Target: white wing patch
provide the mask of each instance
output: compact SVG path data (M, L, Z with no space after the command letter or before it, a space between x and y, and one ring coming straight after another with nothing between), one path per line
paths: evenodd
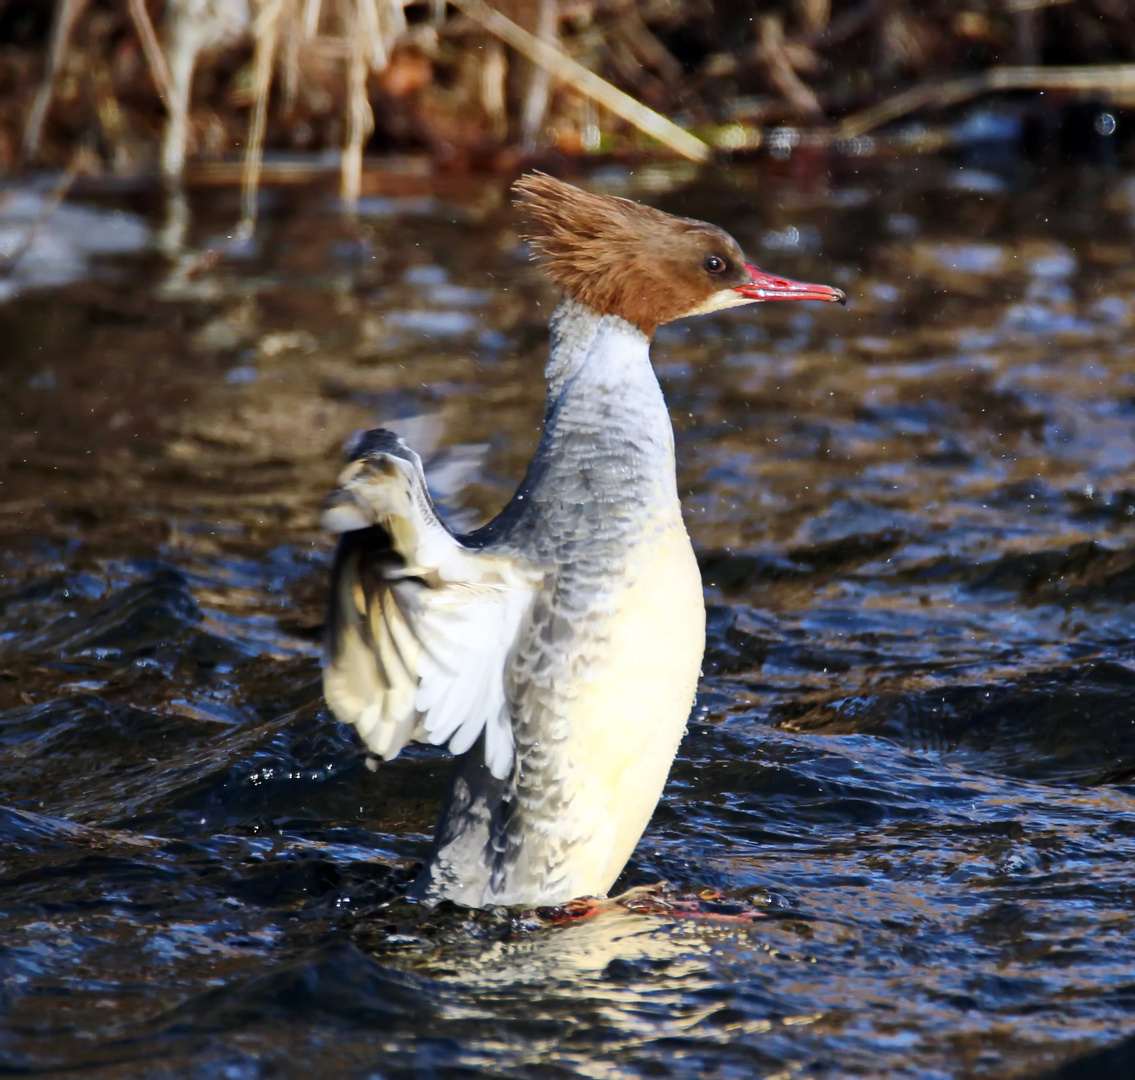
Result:
M393 759L410 740L447 745L455 755L468 751L484 731L485 762L495 778L506 779L513 763L513 731L505 689L506 672L532 607L537 581L533 574L510 560L465 547L440 523L430 501L418 458L392 435L371 433L373 448L343 472L336 505L324 516L325 525L343 534L334 569L324 669L324 694L339 719L355 725L367 746L382 758Z

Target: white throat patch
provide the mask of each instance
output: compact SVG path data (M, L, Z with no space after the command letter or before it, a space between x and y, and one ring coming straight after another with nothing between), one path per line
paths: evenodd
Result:
M713 293L699 305L683 313L682 318L697 315L701 315L758 302L754 299L746 297L732 288L724 288Z

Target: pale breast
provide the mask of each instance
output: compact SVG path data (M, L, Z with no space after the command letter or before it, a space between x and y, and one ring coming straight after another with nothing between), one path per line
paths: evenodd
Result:
M628 559L625 588L605 629L606 649L573 695L566 719L569 733L564 749L570 767L565 789L577 836L589 837L571 855L572 895L605 894L620 873L648 823L662 791L693 704L705 643L705 614L701 578L686 530L680 520L662 527Z

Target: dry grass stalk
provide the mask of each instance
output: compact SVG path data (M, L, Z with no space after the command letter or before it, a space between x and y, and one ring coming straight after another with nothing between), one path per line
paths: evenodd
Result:
M168 110L173 97L172 81L170 69L145 5L145 0L129 0L129 8L131 16L149 66L154 83L160 97Z
M262 5L256 16L253 26L253 36L258 40L271 31L277 29L286 0L261 0Z
M844 138L857 137L921 108L945 108L990 92L1017 90L1048 90L1099 93L1111 100L1131 100L1135 94L1135 64L1064 67L1023 66L993 67L977 75L917 86L845 118L838 126L837 135Z
M566 83L686 158L700 162L710 159L711 150L708 145L663 116L632 98L574 60L553 45L536 37L480 0L450 0L454 7L535 63L547 69L553 77Z
M265 0L254 21L253 106L242 176L242 236L252 235L256 219L256 197L261 175L268 106L280 37L286 37L282 61L285 111L295 105L303 47L346 60L346 133L341 164L340 192L347 209L352 212L357 204L361 183L363 149L375 125L367 91L367 73L384 71L395 43L407 27L401 0L338 0L335 11L340 28L339 37L319 34L324 10L323 0Z
M782 22L777 15L767 15L760 18L760 40L755 52L756 59L765 66L770 81L791 104L798 114L813 120L823 119L823 110L814 92L803 83L796 71L797 66L807 67L816 59L806 47L786 42Z
M161 150L161 169L166 178L176 179L181 175L184 165L189 129L189 111L193 80L199 57L206 52L226 47L249 34L250 15L246 0L171 0L167 7L163 59L167 62L170 81L166 101L168 117Z
M682 66L645 23L637 7L631 6L624 11L617 24L617 31L627 44L639 65L657 73L666 86L675 86L680 80L683 73Z
M322 0L304 0L304 4L301 23L303 36L307 38L314 38L318 32L319 25L322 9Z
M488 42L482 54L481 75L481 104L488 119L490 137L495 141L500 142L507 136L508 128L506 89L508 63L504 47L500 41L494 38Z
M125 148L128 144L128 130L121 106L115 94L114 81L106 60L100 57L92 65L90 73L92 93L100 127L105 140L115 157L125 157Z
M366 93L366 81L368 44L366 32L366 11L370 6L369 0L357 0L355 14L355 31L352 38L348 70L347 138L342 160L340 189L341 197L349 212L353 212L357 205L361 183L362 159L363 146L373 127L373 116Z
M92 155L89 147L84 143L73 153L68 167L54 187L51 194L44 202L21 240L9 254L0 260L0 277L11 274L32 245L37 234L58 208L66 197L78 176L91 171Z
M810 39L815 38L826 30L830 21L831 11L830 0L795 0L795 6L801 24L801 28L805 36Z
M357 206L361 182L363 148L374 128L374 116L368 99L366 82L368 70L378 73L385 69L396 42L406 29L405 16L401 0L355 0L355 26L348 69L348 128L341 169L341 196L348 212L353 214Z
M273 75L277 36L282 0L270 0L258 16L254 25L255 45L253 68L253 87L254 101L245 156L242 183L242 219L239 229L240 237L250 237L255 228L257 213L257 197L267 119L268 99Z
M300 56L303 33L303 12L299 16L299 26L296 25L295 13L293 10L291 24L283 35L283 54L281 62L281 91L282 95L281 112L284 117L291 117L295 111L300 79Z
M39 145L45 118L53 96L55 79L65 57L75 23L86 6L87 0L61 0L54 19L48 61L43 79L37 91L24 128L22 147L24 159L33 158Z
M547 112L550 88L550 73L546 67L532 63L521 116L521 131L524 148L531 150L537 146ZM556 0L539 0L539 9L537 17L536 35L539 40L551 48L557 48L557 33L558 5Z
M1072 0L1005 0L1006 11L1012 14L1035 11L1042 8L1063 5L1074 1Z

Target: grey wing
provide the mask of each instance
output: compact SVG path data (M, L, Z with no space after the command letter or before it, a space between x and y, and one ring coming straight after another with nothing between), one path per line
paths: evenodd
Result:
M409 741L425 741L464 754L483 732L486 765L498 780L508 776L514 757L512 721L505 690L507 670L534 603L535 585L530 575L507 559L465 547L438 519L428 495L419 459L401 440L387 432L371 432L353 451L360 455L342 474L336 505L325 515L325 524L342 535L334 562L324 661L324 694L339 719L355 725L367 746L383 758L394 758Z

